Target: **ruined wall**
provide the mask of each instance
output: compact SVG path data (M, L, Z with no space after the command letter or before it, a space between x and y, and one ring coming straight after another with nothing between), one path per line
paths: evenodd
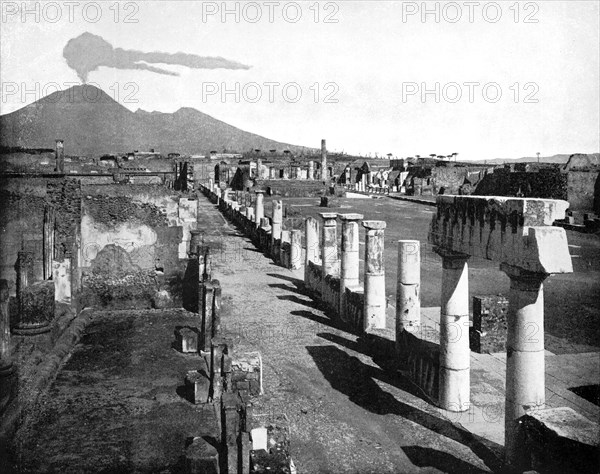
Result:
M504 196L533 197L538 198L567 200L567 174L561 173L558 168L543 169L538 172L511 172L508 169L498 168L491 174L487 174L478 184L473 194L483 196Z
M178 207L179 197L163 187L155 186L138 186L109 185L105 186L87 186L83 188L81 232L82 258L81 262L83 291L87 304L117 307L150 307L158 305L159 294L163 291L169 292L171 298L178 299L182 272L178 250L183 238L183 230L178 221Z
M257 189L270 190L271 195L274 195L286 197L313 197L323 195L325 188L321 180L257 180L256 184Z
M43 256L42 252L44 209L47 204L54 206L56 218L55 259L62 260L66 253L72 250L80 218L80 188L77 180L58 176L47 176L45 177L3 177L0 192L1 241L0 250L0 278L8 280L11 296L15 294L14 283L16 276L14 265L17 259L17 253L20 249L33 252L34 264L34 282L43 279Z

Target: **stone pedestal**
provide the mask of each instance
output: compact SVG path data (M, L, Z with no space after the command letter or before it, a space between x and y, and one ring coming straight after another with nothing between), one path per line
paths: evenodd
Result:
M418 332L421 324L420 315L420 241L416 240L398 240L398 267L397 282L396 305L396 341L400 340L401 331L407 331L413 333Z
M385 284L384 255L384 230L387 224L383 221L363 221L362 225L366 228L365 249L364 288L364 329L384 329L386 326L386 307Z
M506 377L505 424L505 452L506 460L509 465L517 465L519 461L517 457L519 450L519 423L517 419L524 415L527 411L541 409L545 407L545 371L544 348L544 312L543 281L547 278L548 274L528 272L514 266L502 264L500 268L510 277L509 304L507 318L508 326L506 348L507 354Z
M189 250L188 254L191 258L194 256L198 255L199 249L197 248L203 245L203 231L194 229L190 231L190 237Z
M364 216L360 214L340 214L339 217L342 223L341 257L340 278L340 301L339 305L340 311L340 318L345 322L349 321L346 310L346 288L351 288L359 285L359 226L358 222L363 219Z
M469 336L469 296L467 255L442 251L437 247L436 252L441 255L443 264L440 327L440 372L439 405L444 409L455 412L467 411L470 405L470 359Z
M264 191L263 190L256 191L255 212L255 217L256 227L260 226L261 221L264 216Z

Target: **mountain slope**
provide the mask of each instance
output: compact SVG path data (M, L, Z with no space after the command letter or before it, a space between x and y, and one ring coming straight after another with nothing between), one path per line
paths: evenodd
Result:
M163 153L176 152L184 154L206 153L212 150L245 151L256 148L263 150L271 149L300 151L302 147L282 143L238 129L192 108L181 108L173 114L141 111L132 112L114 100L100 89L90 85L83 85L54 93L12 113L0 116L0 142L1 146L53 147L55 139L64 139L66 154L95 156L113 152L123 152L153 148Z

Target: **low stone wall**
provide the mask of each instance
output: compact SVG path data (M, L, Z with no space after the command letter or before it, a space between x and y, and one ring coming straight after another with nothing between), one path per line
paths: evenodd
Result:
M507 323L506 316L508 309L508 300L502 296L473 296L473 325L470 329L470 347L472 351L479 353L483 353L506 352L506 347Z

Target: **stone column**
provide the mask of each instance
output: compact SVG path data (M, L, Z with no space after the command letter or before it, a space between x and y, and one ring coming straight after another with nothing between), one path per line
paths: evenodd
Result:
M470 358L469 335L469 318L468 255L456 253L447 252L440 248L434 249L442 258L442 279L440 329L440 364L439 403L441 408L455 412L467 411L470 405Z
M210 191L213 192L215 191L214 186L214 182L213 178L209 178L209 184L208 186Z
M338 267L337 236L336 213L320 213L320 215L323 220L321 231L322 236L321 241L322 248L321 252L322 258L322 275L324 280L326 275L333 275L337 273Z
M46 280L52 278L52 265L54 256L55 222L55 212L53 207L46 204L44 213L43 230L43 279Z
M290 263L291 269L297 269L301 268L302 264L302 253L301 230L292 230L290 233L290 252L291 254L290 259Z
M314 160L313 162L312 160L308 162L308 176L307 176L309 180L314 180Z
M260 190L256 191L255 211L255 215L256 227L260 226L261 221L264 216L264 191Z
M402 331L407 331L413 333L418 331L421 323L420 318L420 241L416 240L398 240L398 267L396 301L396 341L399 341Z
M340 298L339 302L340 316L343 321L347 322L345 300L345 292L346 288L359 286L359 228L358 221L362 220L364 216L360 214L340 214L339 217L342 223L341 256L340 279Z
M374 328L381 329L386 327L386 307L385 284L384 257L384 230L387 224L383 221L363 221L362 225L366 228L365 250L364 287L364 329Z
M2 279L0 282L0 384L4 385L5 381L1 380L12 373L13 365L11 360L10 347L10 329L9 300L9 290L7 280Z
M56 172L60 173L64 173L64 141L62 140L57 140L55 141L56 145L55 151L56 167Z
M283 206L281 200L273 200L272 203L272 209L271 232L271 252L273 257L278 257L278 255L275 255L275 246L274 244L277 239L281 239L282 226L283 216Z
M312 217L305 218L305 244L306 248L305 255L305 276L304 278L305 284L308 280L307 276L309 267L309 262L317 263L319 259L319 234L318 221Z
M261 173L262 161L260 158L257 158L256 165L256 178L258 179L262 179Z
M328 180L327 159L326 139L322 139L321 142L321 179L325 181L326 180Z
M501 264L501 268L510 278L509 306L507 314L507 334L506 351L507 355L506 372L505 425L505 457L508 464L518 466L520 461L518 455L521 447L518 434L519 426L517 419L524 415L528 409L536 410L544 408L545 404L544 319L543 281L547 278L548 274L528 272L517 267Z

